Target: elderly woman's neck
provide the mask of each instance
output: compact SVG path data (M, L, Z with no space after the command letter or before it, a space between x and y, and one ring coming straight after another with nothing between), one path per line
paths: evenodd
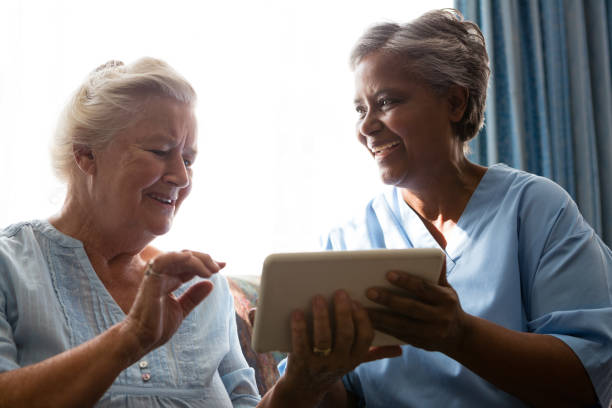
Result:
M141 234L132 234L128 231L113 231L108 228L109 221L96 216L95 212L80 200L78 194L72 194L68 192L67 197L60 212L48 219L50 223L61 232L82 242L85 249L92 263L99 263L108 265L125 262L130 263L133 257L138 256L154 237Z
M443 235L455 226L461 216L480 181L486 172L486 168L470 162L466 158L453 162L448 162L435 166L428 167L425 172L407 185L399 186L404 200L420 217L434 236L436 231L432 231L432 227Z

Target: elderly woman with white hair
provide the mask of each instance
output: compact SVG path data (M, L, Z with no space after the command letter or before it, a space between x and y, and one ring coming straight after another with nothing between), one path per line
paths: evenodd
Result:
M174 216L191 190L192 166L197 154L196 120L194 113L196 94L188 82L162 61L145 58L128 65L112 61L93 71L68 104L59 123L53 151L55 170L67 184L67 195L60 213L49 219L18 223L0 231L0 407L89 407L197 407L260 406L265 407L316 406L313 390L329 385L313 374L312 366L320 366L321 358L306 352L293 355L301 362L260 401L252 369L246 364L238 341L233 303L226 280L218 272L226 265L203 253L194 251L162 253L148 244L170 229ZM368 348L374 334L364 309L339 295L336 307L345 314L338 321L360 330L360 342L355 346L352 328L342 341L356 364L362 360L393 355L398 351L371 353ZM308 335L296 325L296 342Z

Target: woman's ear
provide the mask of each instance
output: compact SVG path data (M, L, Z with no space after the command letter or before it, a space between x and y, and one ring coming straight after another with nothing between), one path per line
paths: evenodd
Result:
M73 153L76 163L78 167L83 173L92 175L95 173L96 165L94 154L93 150L89 147L84 145L73 145Z
M454 123L458 122L462 119L466 109L468 100L469 92L467 88L456 85L451 85L448 91L447 98L449 105L450 120Z

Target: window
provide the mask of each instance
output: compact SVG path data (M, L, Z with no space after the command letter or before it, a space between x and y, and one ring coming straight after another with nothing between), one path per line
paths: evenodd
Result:
M88 72L111 58L129 62L146 55L166 60L192 83L198 93L199 156L195 166L194 190L178 215L172 231L152 243L163 250L188 248L210 253L215 259L228 261L227 273L258 274L264 257L271 252L309 250L318 248L318 237L330 227L348 219L382 188L375 166L367 152L355 140L352 78L347 61L351 46L368 25L384 20L407 21L431 8L452 7L452 0L420 2L382 1L207 1L130 1L111 0L107 2L7 0L0 4L0 121L3 131L0 152L0 172L3 176L0 227L19 221L47 217L60 209L65 192L50 170L48 147L58 114L67 98Z

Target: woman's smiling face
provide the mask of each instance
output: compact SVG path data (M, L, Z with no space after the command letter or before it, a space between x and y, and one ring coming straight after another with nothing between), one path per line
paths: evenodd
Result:
M93 153L95 157L95 173L92 179L90 189L96 207L95 211L106 219L107 227L119 231L126 228L135 229L153 236L164 234L170 229L175 213L191 190L192 171L191 166L197 153L196 122L192 106L182 103L170 98L152 96L149 100L141 117L136 123L117 133L108 146L104 149Z
M357 124L357 133L359 141L366 146L378 164L383 181L387 184L403 187L409 187L419 182L421 176L442 160L446 162L457 148L457 139L454 135L451 124L456 115L451 114L448 99L435 93L431 88L410 71L409 64L399 57L377 52L368 55L356 66L355 73L356 87L355 106L359 116Z

